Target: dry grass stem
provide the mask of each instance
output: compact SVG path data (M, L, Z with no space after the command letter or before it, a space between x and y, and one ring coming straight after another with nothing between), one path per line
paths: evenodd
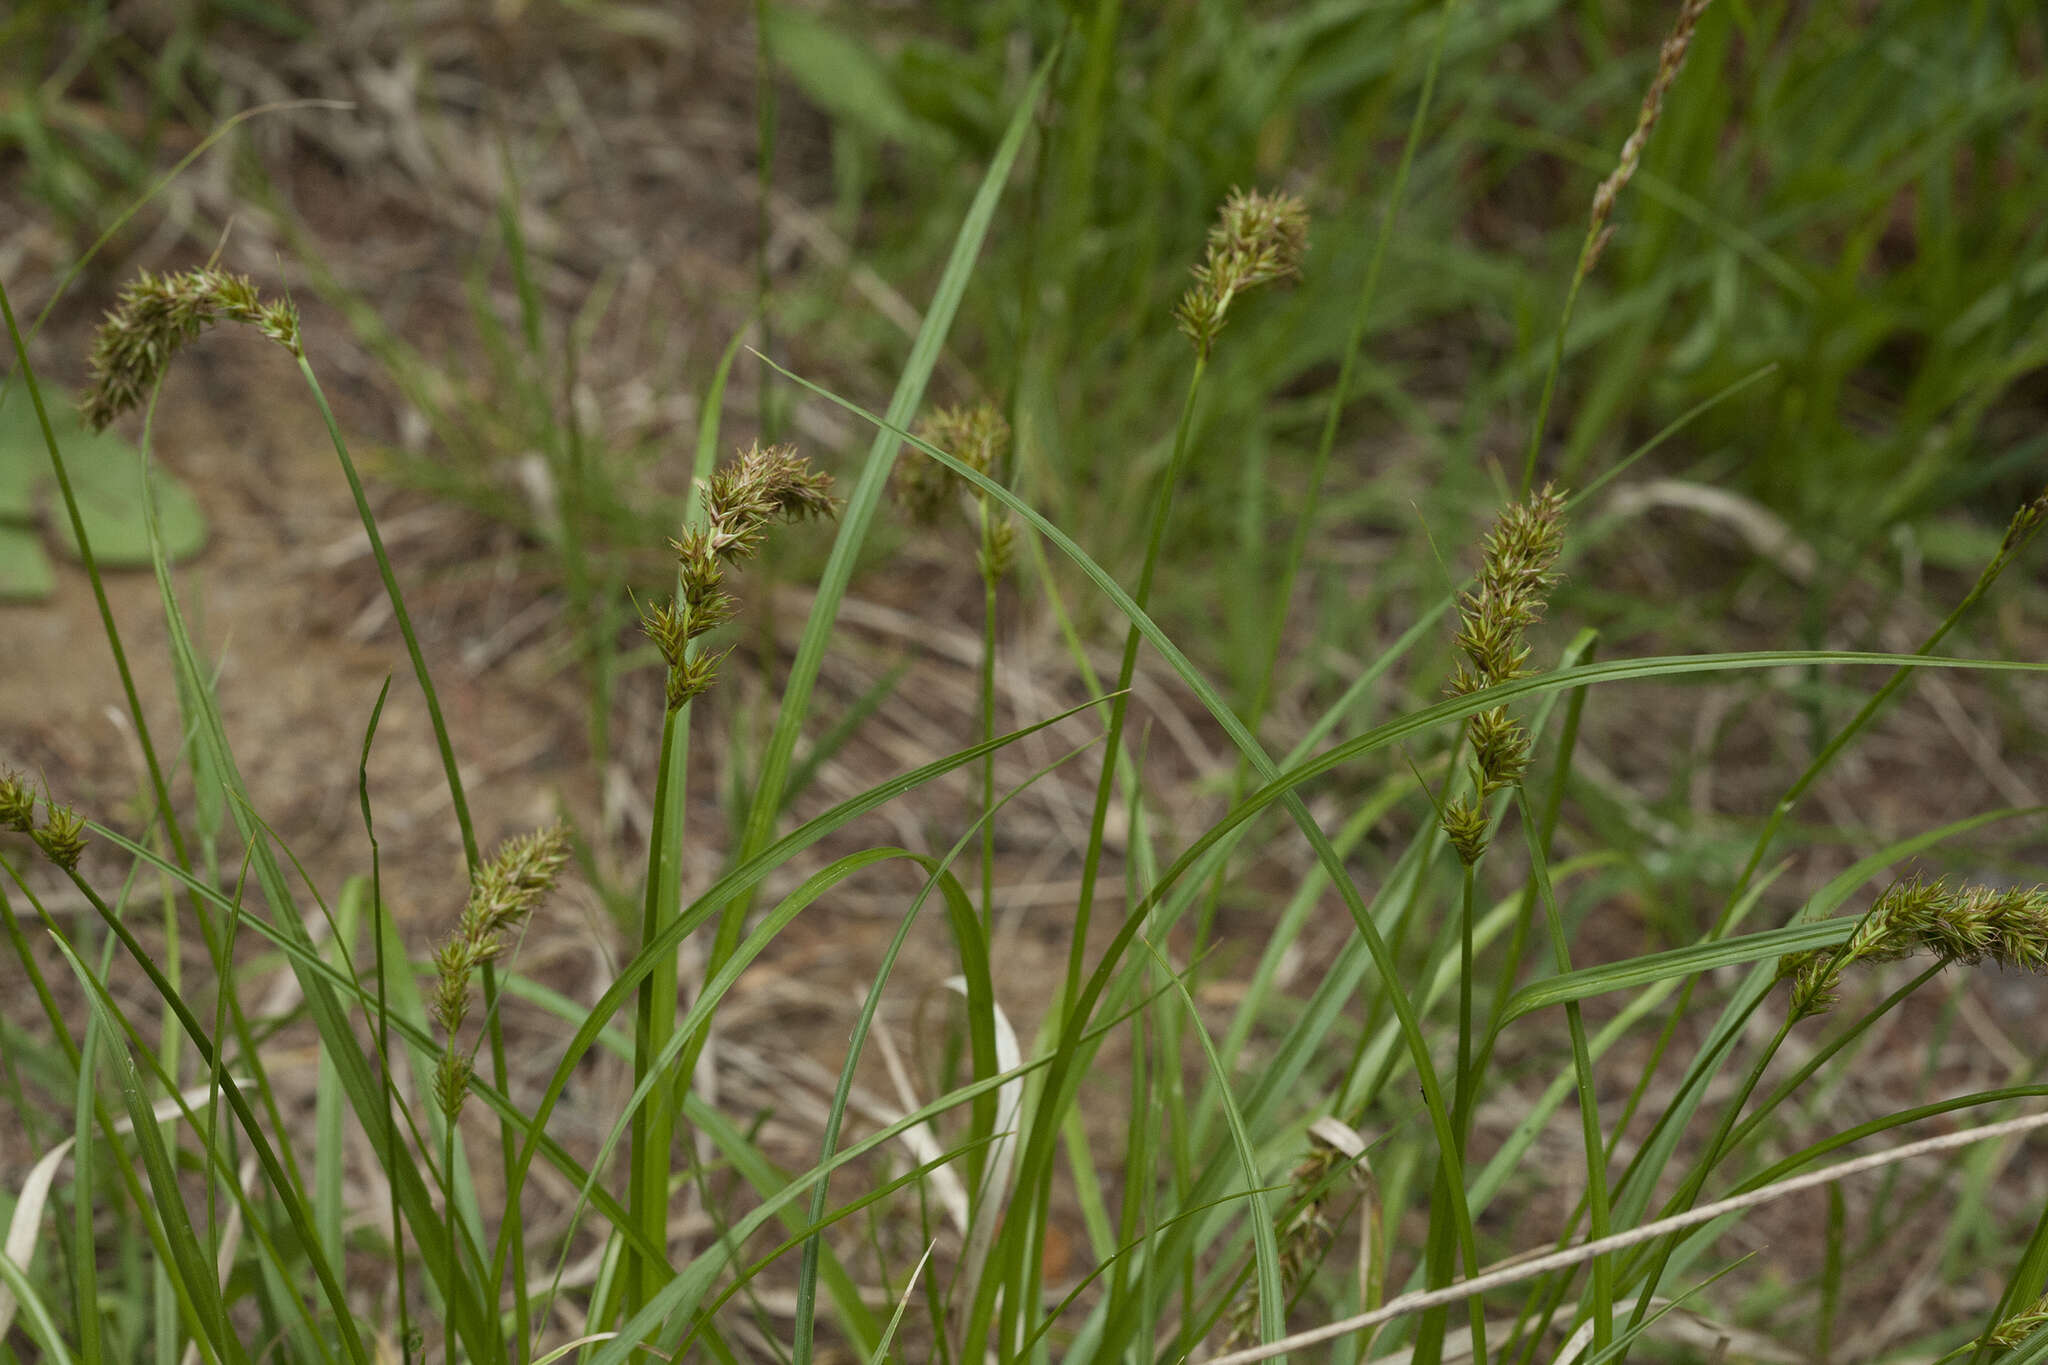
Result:
M1404 1294L1377 1309L1290 1335L1284 1339L1214 1357L1207 1365L1251 1365L1431 1308L1447 1305L1561 1270L1801 1192L1924 1155L1934 1154L2048 1127L2048 1113L2039 1113L1922 1140L1784 1181L1599 1239L1533 1258L1512 1258L1489 1271L1438 1290Z

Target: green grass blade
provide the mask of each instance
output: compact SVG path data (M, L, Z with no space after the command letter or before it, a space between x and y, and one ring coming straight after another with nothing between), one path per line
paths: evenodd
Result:
M73 1358L49 1309L34 1285L15 1262L5 1254L0 1254L0 1284L12 1298L22 1314L24 1331L50 1365L72 1365Z
M1896 842L1859 861L1813 896L1798 921L1778 929L1727 939L1713 940L1602 966L1565 973L1531 984L1512 997L1502 1019L1503 1025L1539 1009L1617 990L1633 989L1726 966L1743 965L1794 952L1843 943L1859 921L1855 918L1823 919L1856 887L1887 865L1962 834L2005 819L2041 814L2046 807L1998 810L1974 816Z
M767 845L800 729L808 713L810 694L840 606L896 456L899 441L889 430L879 430L839 519L840 529L818 585L812 612L784 689L782 705L761 762L740 855L743 860ZM926 385L970 279L976 259L1058 53L1056 48L1042 62L1022 97L964 221L889 406L890 426L901 429L910 423L922 401Z
M869 1365L884 1365L888 1358L889 1349L899 1328L918 1280L928 1264L937 1244L930 1243L912 1271L900 1295L896 1306L874 1350L869 1357Z
M1151 941L1141 937L1140 942L1157 958L1172 987L1180 997L1192 1023L1194 1036L1203 1050L1246 1186L1242 1192L1249 1205L1247 1213L1254 1241L1261 1343L1276 1341L1285 1331L1286 1292L1280 1276L1280 1253L1271 1218L1267 1210L1257 1157L1238 1107L1230 1093L1229 1077L1184 979Z
M206 1249L201 1246L188 1216L173 1157L164 1145L134 1061L127 1051L116 1007L103 986L61 937L56 942L77 977L95 1021L100 1026L154 1198L153 1207L169 1245L177 1278L196 1306L199 1329L205 1333L210 1349L228 1362L245 1362L249 1359L229 1321ZM356 1361L367 1363L358 1343ZM338 1311L347 1314L346 1303L337 1302Z
M797 853L832 832L901 795L981 757L1088 708L1091 701L998 738L992 745L974 745L872 788L807 823L722 876L665 929L657 940L644 945L592 1007L565 1049L531 1117L532 1134L520 1154L511 1188L518 1189L536 1152L540 1137L578 1062L663 953L672 953L682 939Z

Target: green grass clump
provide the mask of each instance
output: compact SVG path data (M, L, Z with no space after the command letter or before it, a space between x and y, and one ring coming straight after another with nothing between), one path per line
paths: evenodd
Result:
M4 1018L10 1121L42 1157L12 1190L0 1272L0 1361L742 1360L1111 1361L1682 1359L1680 1320L1777 1352L1831 1354L1892 1240L1938 1246L1952 1310L1876 1347L1971 1360L2030 1358L2048 1274L2048 1221L2011 1217L1999 1142L2048 1123L2034 1055L1992 1078L1883 1056L1884 1029L1945 1031L1965 992L1928 989L1950 964L2048 965L2044 894L1985 872L2003 821L2037 828L2041 806L1979 806L1905 835L1822 824L1811 810L1921 686L2022 691L2045 666L1980 650L1986 604L2015 604L2048 500L2034 476L1942 614L1885 598L1902 643L1850 651L1811 614L1808 648L1642 651L1599 610L1628 538L1601 493L1667 445L1712 449L1738 406L1843 403L1833 315L1706 317L1706 340L1668 334L1725 272L1758 272L1798 300L1837 204L1729 217L1714 156L1795 144L1773 112L1844 77L1875 40L1790 6L1677 5L1649 50L1603 12L1343 5L1283 16L1212 3L1132 16L1108 0L1065 22L1035 7L932 6L929 32L862 46L812 10L760 6L762 49L840 119L844 207L922 159L980 167L877 240L914 257L946 213L944 263L879 414L772 360L772 390L873 432L836 480L769 432L719 463L731 345L708 386L658 591L630 593L604 486L550 397L523 411L571 496L544 538L562 570L597 757L628 740L653 754L647 837L623 901L624 960L579 1003L526 973L519 950L589 833L555 826L484 851L423 637L291 302L217 268L139 274L96 334L85 413L95 427L153 410L175 355L220 322L249 326L290 354L352 495L429 719L464 852L466 894L428 954L405 942L386 899L370 760L390 683L371 705L355 774L361 875L322 887L257 808L155 521L152 558L167 659L132 658L106 593L9 292L0 308L77 540L149 779L140 820L74 812L65 773L0 776L0 917L25 986ZM818 685L857 571L881 572L889 492L981 589L973 741L933 731L924 760L837 801L805 790L836 729L857 729ZM737 1113L707 1084L743 973L803 934L844 950L815 907L873 880L898 912L813 1111ZM753 659L724 647L772 527L780 539L830 535L801 637L726 804L726 847L686 821L698 705ZM1737 812L1647 810L1613 768L1687 742L1696 702L1717 681L1803 723ZM1729 470L1822 545L1802 612L1876 573L1856 551L1969 483L1919 447L1846 481L1827 537L1799 475ZM1578 150L1614 104L1634 114L1585 211L1532 198L1531 285L1443 229L1466 221L1456 169L1516 179L1499 146ZM1086 802L1052 969L1030 980L1005 897L1013 808L1078 760ZM1336 500L1419 476L1424 519L1475 527L1380 562L1389 585L1302 622ZM1930 312L2002 340L1992 372L1945 389L1942 445L1998 411L2036 350L2020 279ZM1449 411L1377 344L1402 323L1487 311L1514 339ZM1906 3L1884 16L1895 43L1978 70L1950 143L2021 95L1985 34L2025 23L1990 7L1958 38ZM1053 618L1083 700L1000 725L1008 623ZM1141 659L1234 754L1192 801L1149 748ZM1724 1235L1742 1217L1819 1186L1834 1192L1814 1255L1749 1266ZM889 1038L892 973L923 952L955 1014L930 1030L935 1075L909 1076ZM1488 73L1510 41L1552 56L1617 48L1571 100ZM1838 91L1872 126L1811 133L1841 159L1935 117L1911 97L1878 106ZM1362 394L1423 442L1424 454L1346 471ZM520 368L551 364L515 210L501 240L521 295ZM912 808L952 843L941 852L874 842L862 817ZM931 390L956 340L994 398L946 404ZM658 734L612 734L621 679L661 696ZM1877 1069L1914 1089L1847 1123L1833 1100ZM1632 610L1685 642L1693 600L1631 585ZM1837 1149L1945 1115L1967 1128L1831 1164ZM2017 249L2010 224L1943 221L1928 240ZM1212 182L1299 144L1322 154L1302 172ZM627 1098L593 1113L588 1063L615 1060ZM176 697L176 743L148 725L143 695ZM862 1074L871 1040L899 1090L892 1108ZM797 291L769 306L784 338L817 299ZM1049 741L1051 760L1017 782L997 765ZM649 679L613 627L637 609ZM292 979L288 1013L259 1013L275 972ZM1088 646L1122 637L1115 675L1098 677ZM1360 201L1347 156L1386 171ZM286 1079L314 1056L310 1107ZM1916 431L1909 401L1876 445Z

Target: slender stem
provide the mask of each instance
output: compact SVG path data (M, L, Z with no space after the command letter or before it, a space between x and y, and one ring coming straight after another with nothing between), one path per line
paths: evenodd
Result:
M1322 494L1341 419L1350 397L1353 375L1365 340L1373 302L1434 91L1456 0L1444 5L1438 32L1357 299L1312 463L1307 493L1292 529L1272 603L1271 622L1260 671L1246 719L1247 727L1257 734L1269 706L1286 624L1309 538L1322 502ZM1208 940L1229 867L1226 860L1220 862L1198 916L1192 958L1200 960ZM1240 800L1251 767L1241 755L1234 771L1229 803Z
M48 414L4 282L0 282L0 315L5 322L17 360L17 368L41 426L55 479L81 563L87 574L101 622L119 676L129 714L149 774L152 794L180 868L191 871L191 862L170 797L167 781L148 727L134 679L69 475L49 420Z
M1525 458L1520 495L1525 499L1533 489L1538 461L1548 417L1563 359L1567 332L1579 292L1594 259L1598 231L1590 231L1583 243L1555 334L1551 358L1544 380Z
M459 1274L455 1220L456 1197L455 1144L459 1120L457 1114L448 1114L444 1126L442 1164L445 1195L443 1208L444 1238L447 1249L447 1263L444 1273L447 1284L455 1283ZM458 1359L455 1348L456 1315L451 1308L443 1319L444 1361L452 1362Z
M1105 745L1083 864L1061 1000L1060 1032L1065 1036L1082 1027L1082 973L1129 698L1141 634L1134 625L1127 633L1105 735ZM1208 365L1207 354L1199 351L1178 421L1172 455L1153 499L1145 556L1132 599L1142 610L1148 602L1172 506L1174 490L1187 462L1194 414ZM1020 1279L1004 1297L1005 1328L1000 1341L1019 1340L1040 1271L1044 1218L1029 1223L1028 1249L1015 1265ZM1048 1206L1052 1168L1047 1164L1040 1172L1041 1187L1021 1194L1035 1200L1040 1210Z
M984 570L984 614L980 677L981 744L991 744L995 736L995 669L997 645L997 578L993 572ZM992 749L981 762L981 800L983 816L980 838L981 908L984 936L992 935L994 930L994 865L995 755ZM988 545L987 532L991 511L984 498L979 501L984 546Z
M687 705L665 715L660 745L642 913L641 945L652 943L664 933L681 908L681 865L686 840L687 794L692 709ZM631 1121L628 1215L648 1246L666 1249L668 1168L677 1117L682 1111L707 1034L700 1034L677 1061L673 1086L656 1088ZM636 1088L673 1036L680 985L676 953L668 952L655 962L641 983L636 1002L634 1074ZM715 467L725 388L745 329L729 343L718 363L704 401L684 512L686 523L701 525L705 522L704 489ZM669 1267L634 1256L621 1280L628 1294L628 1319L668 1277ZM680 565L672 589L679 599L685 586ZM706 968L706 980L721 960L715 947ZM698 657L699 641L685 647L686 661Z
M1128 629L1106 729L1106 741L1085 854L1070 946L1063 997L1071 1009L1079 990L1087 939L1101 863L1107 821L1141 635L1135 626ZM1148 532L1146 552L1132 600L1141 610L1147 606L1177 483L1184 470L1191 441L1192 422L1208 363L1206 354L1198 354L1178 421L1172 455L1154 497Z
M773 220L774 159L777 113L769 0L755 0L756 56L755 78L757 159L756 252L756 312L760 330L760 350L765 354L774 354L771 307L773 290L771 251ZM762 373L757 394L757 421L762 441L773 442L780 426L773 371Z
M1476 912L1476 867L1466 864L1463 868L1460 903L1460 917L1457 1081L1454 1102L1454 1126L1463 1156L1468 1141L1472 1107L1478 1091L1478 1078L1474 1072L1473 1021L1473 984L1475 973L1474 931Z
M1727 1104L1720 1122L1701 1157L1678 1194L1659 1214L1659 1220L1685 1213L1693 1207L1720 1157L1729 1149L1729 1139L1748 1100L1796 1022L1789 1010L1770 1042L1759 1053L1745 1079ZM1665 1267L1683 1236L1675 1233L1660 1242L1643 1279L1643 1287L1628 1326L1632 1335L1646 1318ZM1759 995L1756 1003L1767 997Z
M640 944L656 941L677 907L668 890L677 883L673 868L679 865L681 842L668 837L672 823L679 834L683 812L672 807L684 801L690 715L687 707L665 713L651 822L655 837L649 851L650 865L644 883ZM682 1096L678 1087L656 1086L633 1116L628 1208L631 1216L652 1247L666 1247L668 1210L667 1183L676 1116ZM637 1089L673 1034L680 975L675 952L664 953L642 981L637 995L634 1034L634 1082ZM638 1255L633 1258L624 1316L637 1313L668 1278L669 1266ZM685 1084L690 1071L679 1070L678 1085Z
M1585 1150L1591 1240L1607 1237L1612 1222L1607 1174L1607 1148L1601 1128L1589 1045L1579 1001L1566 1004L1567 1025L1572 1045ZM1526 833L1531 843L1532 871L1552 938L1555 969L1561 974L1572 970L1567 935L1556 901L1546 858L1534 838L1539 827L1524 790L1518 787L1516 798ZM1613 1266L1609 1257L1603 1255L1591 1261L1595 1350L1605 1350L1612 1339Z
M368 780L369 755L391 684L387 674L366 727L358 773L358 796L366 837L370 848L371 924L376 985L376 1028L381 1096L383 1100L387 1170L398 1169L400 1143L397 1119L396 1070L391 1044L388 988L390 968L386 953L388 909L382 897L381 849L374 831ZM407 1268L399 1190L395 1181L387 1181L387 1193L395 1276L399 1343L406 1365L413 1360L412 1329L407 1284Z

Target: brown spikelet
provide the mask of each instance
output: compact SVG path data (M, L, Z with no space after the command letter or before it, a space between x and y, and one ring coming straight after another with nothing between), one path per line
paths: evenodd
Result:
M1660 50L1658 67L1640 105L1637 122L1623 146L1614 170L1601 182L1592 198L1587 239L1579 274L1592 270L1613 231L1609 223L1617 198L1639 168L1645 146L1661 115L1666 94L1682 69L1700 19L1711 0L1684 0L1671 30Z

